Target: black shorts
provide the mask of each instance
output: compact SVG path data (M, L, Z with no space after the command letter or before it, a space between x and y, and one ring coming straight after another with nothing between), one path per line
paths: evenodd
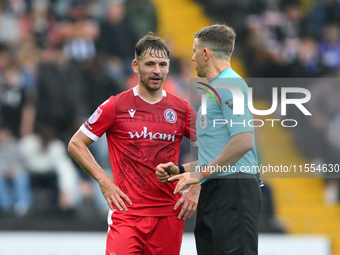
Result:
M198 205L197 212L196 226L194 231L198 255L219 255L223 254L238 255L254 255L258 254L258 223L261 201L261 193L258 181L254 176L243 174L236 174L240 177L247 176L251 178L217 178L202 184Z

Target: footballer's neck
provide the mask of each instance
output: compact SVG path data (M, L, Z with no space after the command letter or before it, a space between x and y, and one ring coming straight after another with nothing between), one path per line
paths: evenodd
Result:
M163 95L163 86L156 90L151 90L139 84L136 88L139 96L144 100L151 104L159 102L162 99Z

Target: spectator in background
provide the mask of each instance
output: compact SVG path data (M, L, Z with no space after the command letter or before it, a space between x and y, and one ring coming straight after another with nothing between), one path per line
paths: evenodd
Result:
M317 41L313 37L307 36L302 36L299 42L299 46L296 59L291 67L291 73L290 77L301 77L299 78L308 77L319 77L325 73L325 67L322 63L320 54L319 53L319 45Z
M241 0L236 1L214 0L196 0L205 6L205 10L208 15L212 16L215 21L220 23L231 24L238 33L238 43L242 43L244 38L245 29L243 21L245 16L250 13L254 14L258 14L262 12L267 8L272 7L274 10L277 4L278 6L281 0L274 0L269 1L265 0L253 0L249 1Z
M23 162L23 166L29 174L32 188L42 187L50 191L51 195L51 202L49 210L54 211L52 210L60 209L65 212L74 209L79 199L79 192L77 186L78 175L75 167L67 153L65 144L60 140L55 137L56 133L53 127L45 123L39 123L37 130L37 133L25 136L20 141L20 151Z
M21 18L21 22L23 33L26 38L31 36L34 38L36 45L39 49L43 49L49 46L51 33L56 20L49 12L50 4L49 0L33 0L32 2L31 11L29 12Z
M258 77L264 67L266 63L267 58L265 44L267 33L266 28L265 30L265 25L260 15L248 15L246 18L247 36L245 42L245 52L243 56L246 69L249 77Z
M340 126L339 124L340 104L340 85L339 81L340 75L340 69L338 69L333 71L331 75L319 79L317 83L311 85L308 89L313 96L306 106L312 114L308 119L309 125L305 132L306 141L305 146L305 151L308 157L316 164L340 164L340 158L339 133ZM325 196L325 201L328 203L333 203L338 201L339 187L339 174L327 174L326 178L333 178L326 182L327 186Z
M266 77L289 77L290 65L296 60L299 44L299 36L302 31L302 14L299 5L292 3L283 5L283 12L279 11L267 11L262 14L261 21L266 32L262 34L263 36L263 48L265 49L266 59L264 67L259 76Z
M87 7L88 5L87 11L88 15L98 21L102 21L104 19L106 10L106 5L108 0L87 0Z
M137 37L133 29L127 21L126 17L124 1L122 0L110 0L107 4L107 11L105 20L101 23L100 34L97 44L98 52L108 55L109 59L110 75L114 78L118 79L120 82L125 80L127 76L131 74L131 63L134 58L133 52L131 52L131 48L134 48L137 41Z
M180 74L181 69L181 65L180 60L177 56L177 49L174 40L170 38L165 38L165 40L168 46L169 50L171 53L170 59L171 65L171 69L169 72L170 75L172 75L176 76Z
M16 45L19 41L21 39L22 33L20 25L20 16L15 15L6 5L4 1L0 1L0 43L7 45L12 47Z
M86 11L89 17L93 18L99 21L103 19L105 14L105 9L107 0L86 0ZM53 11L54 15L55 14L56 18L60 20L64 19L67 15L69 9L72 4L73 0L55 0L53 7L52 5Z
M246 17L247 37L244 57L248 72L251 77L301 77L310 76L304 71L306 63L300 63L300 61L307 62L311 61L310 59L300 59L301 57L306 58L312 57L314 61L318 62L318 57L313 56L313 47L309 47L304 53L301 48L305 42L307 46L314 46L311 44L307 44L311 41L307 41L300 43L301 35L306 37L306 19L300 7L300 1L294 0L284 1L274 7L268 7L259 15L251 14ZM299 56L300 52L306 56ZM296 67L301 67L297 71ZM309 50L309 54L305 54ZM308 67L312 69L315 67Z
M13 213L18 216L24 216L27 212L31 203L31 192L29 178L26 172L21 167L20 157L18 143L15 137L11 134L11 130L3 124L0 123L0 157L1 161L0 166L0 213L6 214Z
M38 55L36 50L34 41L29 37L24 37L17 46L16 51L12 52L10 48L4 45L0 45L0 115L11 129L13 134L18 137L25 134L31 133L34 120L34 112L31 107L35 99L35 71Z
M25 14L27 10L28 4L25 0L9 0L7 1L8 9L16 16L21 16Z
M177 75L173 75L177 85L178 95L182 98L189 101L192 106L196 109L195 106L197 106L195 100L194 102L195 96L190 94L190 80L193 76L193 68L192 64L189 60L183 59L179 61L180 68L179 72Z
M135 32L138 37L142 37L149 32L157 33L158 23L156 9L152 1L148 0L126 0L126 13L127 19L131 27L133 27Z
M335 24L328 24L323 28L322 33L322 40L321 38L319 49L323 65L325 66L327 70L331 70L340 67L340 29L339 25ZM339 15L340 17L340 12Z
M17 61L20 66L24 85L25 99L25 103L22 112L22 117L20 131L20 135L22 136L33 133L35 117L35 105L37 98L36 90L37 68L38 64L40 60L39 49L33 36L26 36L21 42L18 49L16 56Z
M75 65L68 61L62 51L60 45L47 48L47 49L42 52L42 59L39 65L37 73L37 92L36 115L36 122L44 122L56 128L57 136L65 141L69 139L74 131L78 128L80 122L81 122L88 111L85 103L87 95L86 87L86 83L84 79L83 73L79 65Z
M65 56L77 62L81 62L90 59L94 57L96 53L95 45L95 41L98 36L99 32L99 27L96 21L88 17L87 10L87 4L85 0L72 0L71 4L69 7L68 14L65 19L56 24L56 32L59 36L59 40L65 45L63 49Z
M298 38L302 33L304 29L305 25L305 19L300 6L299 1L286 1L288 2L283 2L282 6L282 10L285 21L281 24L282 30L282 32L285 38L298 39Z
M26 104L28 98L26 97L27 89L23 73L19 66L15 64L8 63L4 68L2 75L2 89L0 86L0 115L5 122L12 131L15 136L19 137L20 135L22 120L27 117L22 114L25 113L23 110Z
M336 0L317 0L307 20L307 26L308 32L317 38L320 38L322 34L322 30L325 25L329 23L334 23L338 25L340 25L340 3Z

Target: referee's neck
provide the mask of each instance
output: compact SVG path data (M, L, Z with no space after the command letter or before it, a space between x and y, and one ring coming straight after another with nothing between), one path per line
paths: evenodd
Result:
M226 69L231 67L230 62L225 60L214 59L209 65L208 63L208 68L207 72L206 77L209 82L209 83L217 77Z

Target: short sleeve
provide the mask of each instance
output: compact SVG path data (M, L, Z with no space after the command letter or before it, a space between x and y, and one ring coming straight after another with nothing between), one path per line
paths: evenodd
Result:
M80 128L81 131L92 140L94 141L98 141L101 136L114 124L115 118L115 112L114 99L115 98L111 97L107 100L96 109L94 113L90 116Z
M248 107L248 101L247 94L243 93L244 97L244 113L243 115L233 114L233 97L231 91L228 89L220 89L220 93L222 102L222 111L224 118L228 121L227 124L229 132L231 137L237 134L247 132L253 132L253 128L248 124L249 120L251 120L252 117Z

